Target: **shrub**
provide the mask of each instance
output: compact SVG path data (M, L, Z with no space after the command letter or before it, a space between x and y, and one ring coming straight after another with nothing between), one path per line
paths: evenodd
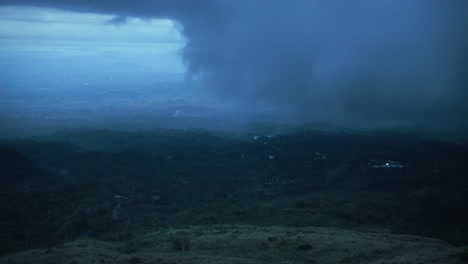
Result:
M268 241L271 242L277 241L277 237L268 237Z
M131 240L135 238L134 234L130 232L123 232L116 234L112 234L105 237L104 239L110 241L124 241Z
M179 251L186 251L190 250L191 246L191 241L189 236L183 235L172 235L170 239L171 244L173 249Z
M131 258L127 261L131 264L139 264L143 263L143 260L140 258L135 256Z
M468 263L468 247L465 248L465 249L458 254L459 259L463 261L464 262Z
M298 245L296 249L300 251L307 251L312 249L313 247L313 246L307 243L302 244Z
M139 248L137 244L130 242L122 246L123 247L118 248L118 251L126 254L130 254L135 253L137 252Z

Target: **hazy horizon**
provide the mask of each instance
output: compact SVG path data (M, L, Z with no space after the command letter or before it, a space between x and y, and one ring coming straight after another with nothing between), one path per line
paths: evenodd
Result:
M150 129L159 127L228 130L254 123L301 124L325 124L346 129L367 129L386 128L464 135L468 130L467 84L468 54L468 22L465 15L468 8L466 0L441 3L434 1L362 1L351 3L308 1L237 1L207 0L195 2L181 1L154 1L150 3L131 3L127 1L69 1L65 3L52 0L26 1L3 1L0 5L0 69L1 98L0 117L3 121L3 134L14 134L22 129L31 133L36 128L48 129L77 128L116 128Z

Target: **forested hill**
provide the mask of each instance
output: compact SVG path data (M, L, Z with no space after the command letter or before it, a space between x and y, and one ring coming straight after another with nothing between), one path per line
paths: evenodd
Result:
M265 225L310 226L329 226L351 228L377 228L399 233L415 234L440 238L459 245L468 243L468 146L441 142L392 133L349 134L312 131L279 135L232 135L202 131L164 130L153 132L88 131L61 135L52 140L4 140L0 142L0 224L7 231L0 238L4 252L33 245L69 240L81 236L104 238L113 234L156 225L169 226L234 223Z

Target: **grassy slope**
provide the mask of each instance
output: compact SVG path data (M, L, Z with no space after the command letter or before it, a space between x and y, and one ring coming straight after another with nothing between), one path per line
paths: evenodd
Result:
M414 236L394 235L386 233L368 233L329 228L299 228L273 227L239 226L196 226L189 229L177 230L163 230L151 233L141 233L128 241L108 242L92 240L80 240L63 244L56 247L37 249L21 252L0 258L1 263L19 264L24 263L53 264L57 263L72 264L85 263L89 264L98 263L235 263L243 264L252 263L393 263L463 263L459 256L462 250L438 240ZM186 251L177 246L180 241L188 241L189 245Z

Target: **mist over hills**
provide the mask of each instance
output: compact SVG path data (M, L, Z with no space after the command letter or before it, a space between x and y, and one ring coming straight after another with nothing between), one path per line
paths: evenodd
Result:
M397 0L393 1L223 0L175 1L83 0L1 0L0 5L0 262L13 264L192 263L280 264L299 263L426 263L462 264L468 260L468 92L468 1Z
M47 69L42 73L21 73L16 70L6 71L2 78L2 93L0 109L0 118L2 122L0 133L3 137L25 137L51 135L57 132L73 129L85 129L152 130L161 128L186 129L204 129L229 132L241 132L256 131L266 134L275 134L312 129L365 133L375 130L402 132L431 138L462 142L468 141L463 128L443 127L441 122L430 125L412 122L406 124L385 122L379 125L377 123L337 122L326 120L319 122L310 122L294 110L287 108L279 108L266 104L250 105L246 106L242 103L227 100L223 101L209 95L202 85L193 83L189 86L184 80L183 75L175 73L155 73L151 71L146 72L132 64L121 63L114 65L109 65L93 73L76 72L69 69L62 69L64 72ZM126 69L135 67L135 71Z
M147 19L168 19L177 25L177 29L182 37L181 52L185 66L184 90L175 92L175 96L198 96L196 103L202 106L214 104L218 107L229 105L229 111L255 113L268 110L270 119L282 123L285 115L302 123L327 123L352 129L359 128L393 127L455 132L462 134L468 132L466 98L467 42L466 1L458 0L441 3L434 1L383 1L346 4L297 1L290 3L263 1L243 1L204 0L196 4L161 0L134 4L124 0L111 2L103 1L71 1L66 3L51 0L37 1L3 1L2 6L9 8L30 7L53 8L70 12L111 16L118 26L123 26L131 18ZM147 61L142 69L134 59L130 64L115 64L111 67L127 69L122 73L127 80L139 80L138 71L146 72ZM101 65L90 63L78 64L76 72L102 71ZM65 68L80 57L58 57L65 60L57 64ZM49 67L47 62L32 68L31 73ZM34 52L29 58L44 55ZM110 87L98 87L105 90ZM262 121L262 116L255 121Z

